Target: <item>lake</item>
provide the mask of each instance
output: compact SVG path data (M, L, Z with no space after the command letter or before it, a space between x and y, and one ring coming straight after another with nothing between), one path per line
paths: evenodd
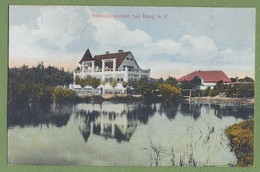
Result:
M12 164L73 165L100 166L214 166L232 166L236 164L237 158L230 148L229 141L224 132L225 129L229 126L253 117L254 113L254 108L245 106L187 103L183 103L171 105L165 105L158 103L150 105L136 104L113 103L106 101L101 104L82 103L73 105L67 105L59 106L54 104L49 106L40 107L28 106L13 107L9 108L8 121L8 163Z

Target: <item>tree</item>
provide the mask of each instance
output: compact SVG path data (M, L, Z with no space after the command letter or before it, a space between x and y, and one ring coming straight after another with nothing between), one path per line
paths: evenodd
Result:
M117 82L115 78L113 78L111 82L111 85L113 88L117 86Z
M103 80L102 83L103 87L104 86L107 84L106 80Z
M130 85L126 82L124 81L123 80L122 85L124 88L128 86L126 85Z
M75 83L78 85L84 85L80 82L82 82L81 78L77 75L75 78Z
M239 79L237 80L240 82L254 82L254 79L251 78L246 76L245 78Z
M191 82L195 83L193 84L197 86L198 86L202 85L202 81L200 77L199 76L195 76Z
M98 79L94 77L92 79L91 86L95 89L101 84L100 79Z
M165 81L165 83L172 84L170 85L175 85L175 87L178 83L177 79L169 76Z
M81 85L81 87L84 87L88 85L89 86L91 86L96 89L100 84L100 79L98 79L89 75L87 77L83 78L83 79L78 76L76 76L75 81L75 83Z
M226 88L223 82L224 81L219 81L214 87L212 92L212 96L215 96L220 94L221 93L226 91L225 88Z
M164 103L169 103L177 100L177 99L181 94L181 89L179 87L171 85L172 84L166 83L163 83L159 84L159 94L160 92L164 101Z

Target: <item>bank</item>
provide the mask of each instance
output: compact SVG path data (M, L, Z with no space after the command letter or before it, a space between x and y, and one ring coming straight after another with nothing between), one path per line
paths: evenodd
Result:
M226 129L225 132L230 141L230 144L231 148L235 153L238 160L236 166L243 167L251 167L253 166L254 156L254 120L248 120L231 126Z
M204 103L221 104L228 104L245 105L254 105L255 100L253 99L255 98L238 98L222 97L217 96L215 97L191 97L189 100L192 102Z

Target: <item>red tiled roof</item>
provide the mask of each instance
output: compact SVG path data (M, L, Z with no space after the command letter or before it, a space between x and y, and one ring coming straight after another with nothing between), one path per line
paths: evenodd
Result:
M93 59L91 55L91 54L89 50L90 49L88 49L81 60L80 63L83 61L91 61L95 60L95 65L100 67L101 69L102 65L102 61L100 60L107 59L114 59L115 57L116 61L116 68L118 68L122 63L128 55L128 54L132 52L125 52L111 53L99 55L95 55ZM113 63L111 62L106 62L104 67L113 68Z
M87 49L84 55L80 61L79 63L82 63L84 61L89 61L93 60L92 56L89 49Z
M226 82L231 82L229 77L222 71L213 70L211 71L202 71L198 70L200 71L195 71L178 79L179 82L190 81L191 81L197 76L201 77L204 81L205 82L217 82L221 81Z

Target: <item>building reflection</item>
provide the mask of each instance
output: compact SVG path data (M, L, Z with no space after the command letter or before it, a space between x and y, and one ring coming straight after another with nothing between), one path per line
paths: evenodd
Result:
M106 111L101 108L100 111L92 110L94 111L88 111L80 110L76 112L76 115L81 117L83 119L83 123L79 126L79 130L81 133L85 142L87 142L91 134L104 137L106 139L114 139L118 142L124 141L129 142L137 127L141 124L146 124L150 117L150 116L154 115L154 110L149 106L145 106L141 105L131 109L126 107L120 112L110 111Z

